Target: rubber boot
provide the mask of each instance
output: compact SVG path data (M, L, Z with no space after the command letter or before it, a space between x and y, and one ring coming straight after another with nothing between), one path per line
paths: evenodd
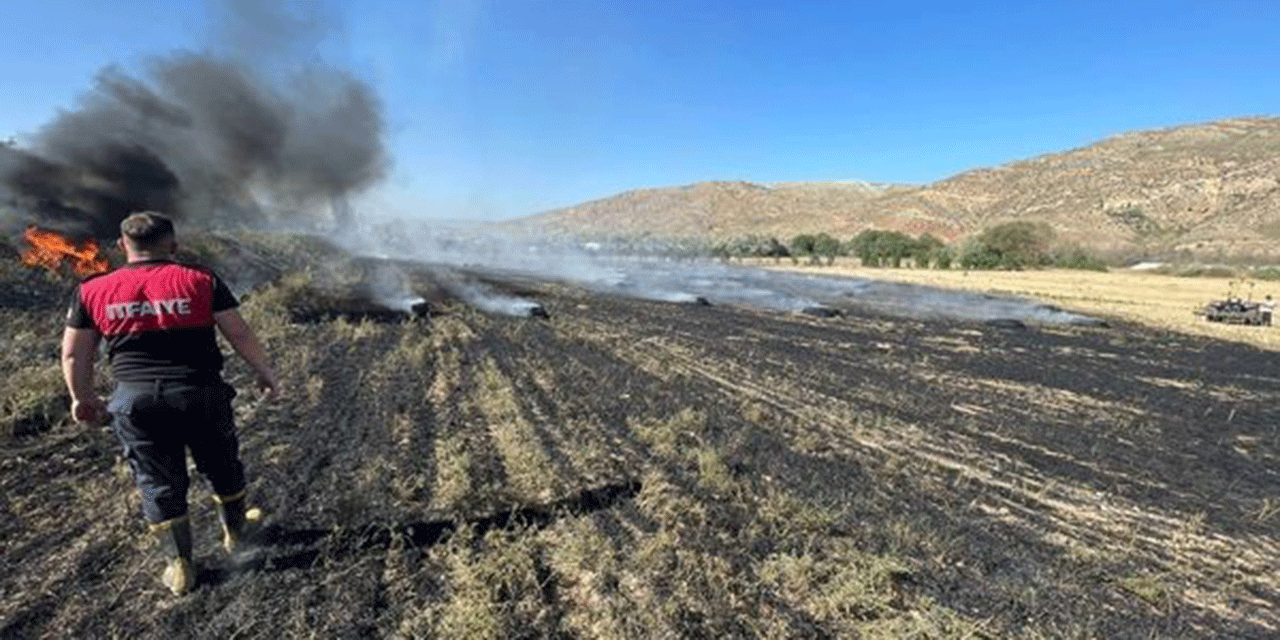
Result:
M215 495L214 499L223 529L223 546L226 551L231 554L244 550L255 532L261 518L261 511L256 508L246 509L246 492L242 491L236 494L228 496L221 496Z
M174 595L180 596L189 592L194 585L196 574L192 557L192 537L189 519L186 515L160 523L150 525L151 532L158 540L167 562L166 567L161 577L163 584L171 590Z

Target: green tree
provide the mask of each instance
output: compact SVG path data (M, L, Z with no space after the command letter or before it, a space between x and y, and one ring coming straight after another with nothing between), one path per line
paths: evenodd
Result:
M774 237L752 234L738 240L735 245L737 254L743 257L753 257L760 258L767 257L780 258L788 255L788 249Z
M876 239L880 232L876 230L864 230L850 240L847 244L847 250L848 254L857 257L864 267L875 267L879 266L876 249L875 251Z
M921 268L928 268L931 263L935 261L939 252L945 248L945 244L939 239L931 234L926 232L916 240L913 248L912 259L916 267Z
M1001 269L1018 270L1045 266L1051 263L1051 249L1055 233L1049 225L1042 222L1014 221L1001 224L987 229L967 243L960 258L962 267L976 269Z
M833 264L835 257L842 253L841 243L834 237L826 233L820 233L814 238L813 249L813 255L816 257L826 257L828 266Z
M954 258L954 248L947 246L943 246L934 253L933 258L933 266L938 269L946 270L951 268Z
M781 258L790 256L788 248L784 245L775 237L769 237L767 241L766 256L774 258L777 263Z
M916 250L917 242L905 234L895 231L867 230L854 237L849 244L849 252L858 257L864 266L875 267L883 266L900 267L903 260L912 256Z
M790 253L794 256L800 257L813 255L816 236L809 234L801 234L793 237L790 243Z
M719 240L710 247L709 251L712 256L723 260L734 258L759 258L772 257L776 260L789 255L787 248L777 238L754 234Z

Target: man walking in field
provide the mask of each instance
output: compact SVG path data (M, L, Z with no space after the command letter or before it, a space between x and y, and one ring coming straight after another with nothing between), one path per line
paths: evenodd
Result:
M136 213L122 221L120 243L128 263L117 270L84 280L71 301L62 343L63 374L72 398L72 416L79 421L100 424L110 417L142 496L143 514L168 555L161 581L178 596L190 590L195 580L187 496L189 483L185 449L189 448L198 470L211 482L223 529L223 545L231 553L242 541L248 525L259 515L256 509L245 510L245 481L231 405L236 390L221 379L223 357L216 342L215 326L256 373L259 387L272 396L278 383L259 340L237 311L238 301L220 278L207 269L172 261L177 246L172 222L161 214ZM108 405L94 393L93 365L99 340L105 339L116 387Z

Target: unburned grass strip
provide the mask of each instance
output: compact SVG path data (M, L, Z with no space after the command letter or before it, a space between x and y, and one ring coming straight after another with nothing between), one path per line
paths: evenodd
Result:
M514 495L532 502L546 502L563 492L561 474L568 471L555 465L545 449L546 445L536 427L525 418L517 400L512 380L503 373L492 356L486 354L479 369L476 402L487 424L489 431L504 463L509 486Z

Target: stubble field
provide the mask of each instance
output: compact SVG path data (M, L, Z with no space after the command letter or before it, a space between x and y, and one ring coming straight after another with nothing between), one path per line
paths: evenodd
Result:
M1155 328L1245 343L1271 350L1280 350L1280 328L1266 328L1206 322L1193 312L1210 301L1224 299L1229 295L1258 301L1269 295L1280 301L1280 282L1218 277L1181 277L1141 271L1121 270L1102 272L1076 270L984 271L864 268L847 259L840 259L831 267L793 267L786 265L781 268L808 273L837 275L977 291L1037 299L1066 308L1102 316L1121 318ZM776 266L767 261L763 266Z
M250 296L243 307L278 362L287 394L267 405L244 393L236 402L253 499L272 515L259 558L235 568L214 551L215 521L205 488L192 490L201 580L194 594L175 600L157 582L161 559L145 542L129 475L109 431L69 424L57 375L56 349L64 283L19 274L0 301L0 321L12 345L2 357L4 418L11 429L0 456L0 635L7 637L870 638L1268 638L1280 633L1280 417L1274 353L1253 346L1121 322L1109 328L1033 326L1019 331L972 323L894 318L850 308L839 319L623 299L551 284L521 286L551 314L549 320L492 316L447 300L428 321L291 323L280 284ZM248 373L235 361L227 375L244 390Z

